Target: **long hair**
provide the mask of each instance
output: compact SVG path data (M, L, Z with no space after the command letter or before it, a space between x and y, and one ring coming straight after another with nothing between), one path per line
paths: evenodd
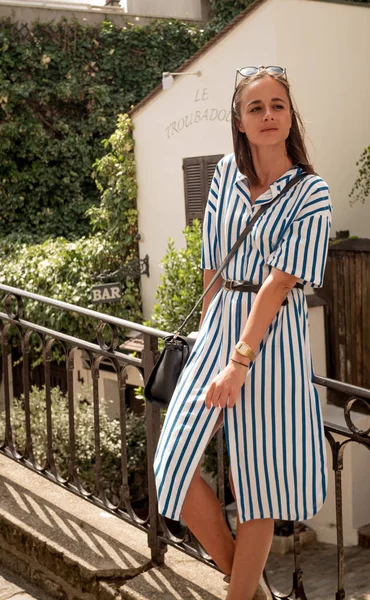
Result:
M258 177L254 166L249 142L245 133L240 131L238 127L240 120L240 105L245 88L255 81L267 77L271 77L283 85L286 91L289 100L291 112L292 122L288 138L286 140L286 146L287 154L293 165L299 166L306 172L310 174L315 174L314 168L310 162L304 140L305 134L304 126L301 118L297 110L294 105L290 90L290 86L288 81L285 76L274 74L269 74L262 70L252 76L243 79L238 85L234 93L232 101L232 130L235 158L239 171L246 176L253 186L261 183Z

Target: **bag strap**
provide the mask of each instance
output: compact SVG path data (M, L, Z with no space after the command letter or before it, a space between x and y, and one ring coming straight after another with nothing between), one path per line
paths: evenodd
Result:
M193 308L179 328L175 333L173 337L177 337L193 315L197 308L223 271L245 239L246 237L253 227L255 223L264 212L275 202L292 187L298 183L302 179L306 176L305 171L295 176L274 199L269 202L264 204L255 215L248 224L233 246L228 254L222 262L211 281Z

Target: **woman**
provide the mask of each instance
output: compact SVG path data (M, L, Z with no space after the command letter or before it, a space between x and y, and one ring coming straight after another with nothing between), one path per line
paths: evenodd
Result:
M183 519L223 572L231 576L227 600L252 600L265 565L273 536L274 519L298 520L309 519L319 510L325 500L327 477L324 434L318 395L312 383L313 372L308 332L307 307L302 284L308 283L315 288L322 285L331 221L331 205L327 184L315 174L307 156L300 118L293 105L284 69L277 67L247 67L238 71L242 78L234 93L232 121L234 154L223 158L217 166L211 187L204 221L202 261L205 286L209 283L217 268L249 221L263 204L276 197L295 176L301 173L307 174L266 210L204 300L200 331L191 356L182 374L170 405L157 450L155 468L160 512L171 519ZM230 460L232 483L238 510L238 528L235 542L229 531L216 496L201 477L199 463L209 440L223 422ZM237 290L234 282L248 282L261 285L258 293Z

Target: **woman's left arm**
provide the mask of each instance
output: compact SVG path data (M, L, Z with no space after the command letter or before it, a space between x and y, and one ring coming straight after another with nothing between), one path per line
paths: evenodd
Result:
M268 328L275 317L287 295L297 282L299 278L275 268L272 268L271 272L264 282L254 302L246 324L239 340L247 342L253 351L257 352ZM231 356L231 362L218 374L209 387L205 400L207 408L214 406L222 408L233 407L238 397L241 388L245 381L250 360L234 350Z

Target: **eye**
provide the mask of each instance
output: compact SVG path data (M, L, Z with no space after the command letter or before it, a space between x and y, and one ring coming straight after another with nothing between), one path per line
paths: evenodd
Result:
M260 107L258 106L253 108L249 111L251 112L255 112L260 110Z
M279 109L284 109L284 106L279 104L278 104L273 107Z

